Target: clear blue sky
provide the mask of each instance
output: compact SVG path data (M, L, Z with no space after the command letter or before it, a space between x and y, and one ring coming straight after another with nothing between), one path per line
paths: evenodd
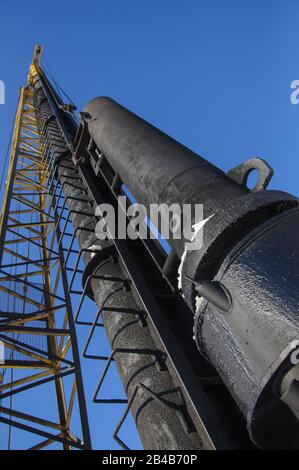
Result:
M0 0L0 79L6 83L6 105L0 105L0 163L2 167L20 84L25 83L34 45L38 42L44 46L44 55L55 77L80 108L95 95L109 95L226 171L254 154L265 159L276 169L271 187L284 190L298 195L299 107L290 103L290 82L299 78L299 5L297 0L127 0L43 1ZM96 447L106 448L113 446L110 436L113 422L119 417L120 409L103 412L90 406ZM85 376L89 398L93 387L96 364L85 366ZM139 445L130 425L127 434L132 447Z

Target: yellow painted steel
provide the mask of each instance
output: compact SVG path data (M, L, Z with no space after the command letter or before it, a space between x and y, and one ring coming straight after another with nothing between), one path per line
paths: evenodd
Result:
M28 79L28 83L29 85L33 83L33 81L37 74L36 65L39 65L41 60L42 52L42 48L40 45L36 45L34 51L33 56L29 71Z
M71 433L72 415L77 389L75 375L71 376L67 394L65 387L65 380L61 375L65 368L70 367L71 339L69 333L54 331L59 329L68 330L68 311L62 300L60 283L61 267L55 256L55 241L54 220L50 210L50 195L48 191L47 180L49 170L43 156L43 144L40 140L35 115L31 85L37 74L36 69L40 62L42 51L41 46L36 46L28 77L28 85L21 88L14 129L9 166L0 220L0 235L4 235L3 254L0 276L0 286L1 312L5 303L19 307L0 317L0 339L10 356L0 365L3 369L0 374L0 416L5 415L39 426L50 432L47 428L58 431L53 438L47 438L40 443L40 436L31 447L35 449L51 446L59 438L59 445L67 450L80 440ZM22 389L48 377L52 378L52 394L49 398L49 391L43 396L43 384L39 385L39 401L45 403L41 414L41 406L36 407L38 411L35 415L33 399L31 413L5 407L1 401L1 395L9 390L17 392L16 396L21 396ZM36 332L30 330L31 345L24 339L28 337L26 327L36 327ZM46 418L55 396L55 410L51 410L51 418ZM42 336L44 347L36 347L37 338ZM16 376L5 372L14 369ZM46 369L36 374L37 369ZM18 333L12 333L18 327ZM46 353L40 353L40 348Z

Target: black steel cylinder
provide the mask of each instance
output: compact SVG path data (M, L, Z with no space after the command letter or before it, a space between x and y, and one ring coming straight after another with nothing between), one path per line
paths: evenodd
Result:
M298 312L298 252L297 248L298 212L292 212L298 205L298 199L283 192L260 190L252 193L245 185L248 173L251 169L250 161L230 172L230 177L188 149L132 113L108 98L96 98L85 107L90 135L113 168L138 201L147 207L151 204L203 204L203 218L208 219L202 245L196 252L185 250L185 239L169 241L182 260L180 269L182 293L189 306L195 311L195 337L198 347L218 371L247 420L248 428L253 440L262 447L299 447L299 377L298 364L292 363L290 358L299 345ZM261 162L259 189L265 189L272 172Z
M94 298L102 312L102 320L111 346L116 353L114 359L129 401L137 390L131 408L141 440L145 449L164 450L179 450L209 448L210 444L203 441L194 426L187 432L179 410L183 410L189 421L189 406L174 380L170 371L169 358L164 359L163 349L149 322L145 318L143 323L137 314L143 311L138 302L138 297L132 288L124 288L124 283L128 281L127 273L123 265L115 259L104 263L100 263L94 273L106 279L93 279L91 285ZM34 99L37 121L41 136L48 141L51 156L56 166L57 176L62 186L68 209L71 213L71 219L80 248L83 252L84 261L87 266L95 255L111 246L112 242L98 240L95 233L96 222L95 209L87 192L87 188L80 179L78 172L73 163L40 81L36 79ZM154 399L150 393L163 397L168 406L161 401ZM163 367L159 368L155 358L163 357ZM150 392L140 387L140 383L145 385ZM93 315L94 311L86 314Z
M249 192L247 188L238 184L227 176L222 171L164 133L109 98L103 97L98 97L89 102L83 111L89 115L88 122L88 127L90 134L97 146L105 156L110 164L137 200L149 209L150 204L180 204L203 205L203 217L206 218L213 214L224 204ZM184 239L180 240L170 240L180 257L184 250Z

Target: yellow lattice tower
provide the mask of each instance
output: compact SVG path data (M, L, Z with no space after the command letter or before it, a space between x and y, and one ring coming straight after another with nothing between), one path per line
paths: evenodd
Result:
M47 143L41 137L36 122L32 86L41 57L42 47L36 46L28 77L28 85L21 88L14 127L9 166L0 221L0 337L2 356L0 363L3 368L0 378L0 426L8 429L8 447L22 448L21 441L30 448L39 449L57 443L65 449L90 447L90 443L79 360L66 274L63 265L63 251L59 245L59 225L54 207L55 197L49 190L48 180L50 173ZM78 389L81 395L79 399L80 406L75 415L76 422L80 421L83 438L76 438L71 429ZM34 436L30 438L19 437L25 432ZM17 442L12 441L15 432ZM36 441L36 435L43 438Z

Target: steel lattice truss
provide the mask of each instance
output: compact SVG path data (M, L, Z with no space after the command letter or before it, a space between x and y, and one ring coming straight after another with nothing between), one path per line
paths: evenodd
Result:
M36 122L32 91L30 85L35 73L34 64L30 70L28 86L21 88L11 149L11 156L0 223L0 348L1 355L0 396L0 427L8 426L10 437L11 429L32 434L29 448L40 449L57 443L64 449L85 448L90 446L79 358L66 272L64 266L64 251L59 242L60 232L55 195L49 192L48 181L51 177L51 156L47 150L47 142L40 137ZM72 415L78 407L81 420L81 435L77 438L72 431Z

